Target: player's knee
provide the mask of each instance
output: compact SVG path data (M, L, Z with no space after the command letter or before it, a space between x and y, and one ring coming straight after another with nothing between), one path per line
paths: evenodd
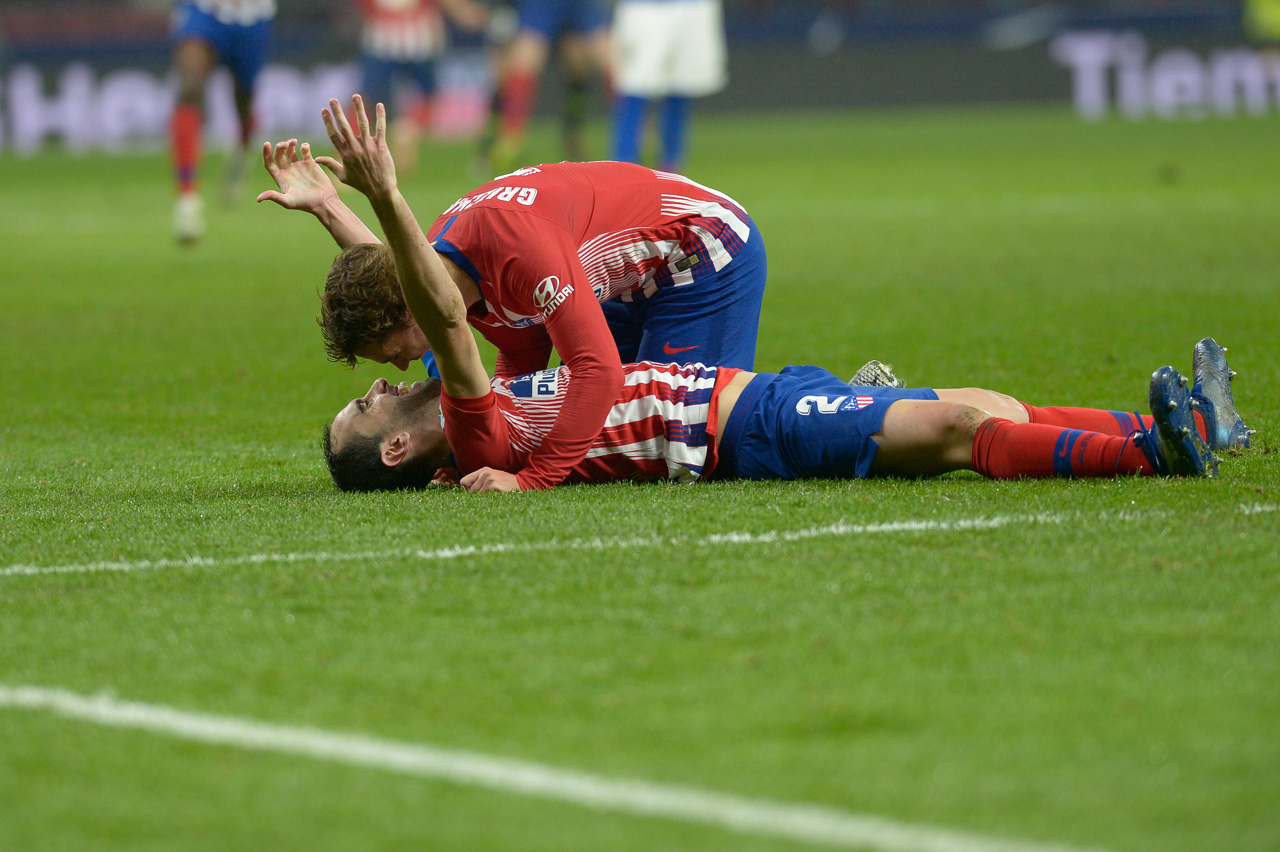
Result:
M948 406L939 422L940 443L946 446L956 445L963 446L970 445L981 423L991 416L988 412L972 405L956 403Z
M958 404L974 408L983 413L984 417L996 417L1011 420L1015 422L1026 422L1026 408L1015 398L1003 393L982 388L972 387L945 391L943 398Z
M1001 392L983 389L982 392L991 399L991 403L982 407L989 416L1000 417L1007 419L1018 419L1025 414L1025 409L1017 399L1007 394Z

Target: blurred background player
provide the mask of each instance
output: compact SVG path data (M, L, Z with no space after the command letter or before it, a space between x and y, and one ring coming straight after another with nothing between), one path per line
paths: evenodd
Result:
M184 0L175 5L173 31L173 67L178 79L177 99L171 123L171 143L178 190L173 219L174 236L181 242L193 242L204 233L203 203L199 192L198 175L203 131L205 90L210 75L220 63L230 70L234 83L234 101L240 129L239 140L228 165L224 194L228 200L234 200L240 190L247 161L248 142L254 129L252 106L255 81L268 56L276 11L276 0Z
M566 159L578 161L586 158L583 127L589 102L589 88L594 78L608 80L611 61L608 31L609 14L602 0L517 0L518 25L514 39L500 49L498 61L498 85L489 127L483 138L476 170L485 176L508 171L515 166L524 148L525 132L537 102L540 79L553 49L558 49L565 77L565 103L563 116L563 138Z
M614 112L613 160L641 162L646 123L651 102L658 101L657 127L661 144L660 169L678 173L686 152L691 99L720 91L727 83L727 55L721 0L618 0L612 30L616 100Z
M394 109L395 102L393 87L398 80L408 78L428 105L437 92L437 62L447 48L446 14L463 29L478 30L484 28L489 18L488 8L474 0L355 0L362 18L360 91L368 103L383 103ZM416 162L418 128L429 123L419 115L406 115L393 112L391 143L398 163L405 170L411 170Z

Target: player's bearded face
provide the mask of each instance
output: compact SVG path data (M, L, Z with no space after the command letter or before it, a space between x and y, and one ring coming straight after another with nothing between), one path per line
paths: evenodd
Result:
M392 428L399 428L422 424L429 417L433 421L437 417L436 404L441 394L441 383L439 379L432 377L426 380L415 382L410 385L406 382L388 389L397 395L393 407Z
M433 378L418 382L393 385L379 377L365 395L352 401L335 417L330 433L335 450L344 447L352 434L380 441L392 432L407 430L415 434L426 434L439 431L438 404L441 388L439 379Z

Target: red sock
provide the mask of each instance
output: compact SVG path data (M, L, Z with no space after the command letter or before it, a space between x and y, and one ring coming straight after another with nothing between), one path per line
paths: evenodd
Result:
M1000 479L1058 477L1109 477L1132 474L1153 475L1154 471L1142 450L1128 437L1034 423L1017 424L1005 419L991 418L981 424L975 436L972 458L973 469L986 476Z
M200 108L192 104L178 104L175 108L171 122L171 141L172 155L177 174L179 191L185 193L194 191L197 185L196 172L201 150L202 122L202 114Z
M501 99L502 107L502 134L515 135L521 133L527 125L536 100L538 89L538 81L536 76L528 73L513 73L508 77L503 86Z
M1127 436L1142 428L1152 428L1153 417L1128 412L1072 407L1038 407L1020 403L1026 409L1031 423L1090 431L1115 436ZM1207 431L1200 411L1192 411L1202 440L1207 440Z

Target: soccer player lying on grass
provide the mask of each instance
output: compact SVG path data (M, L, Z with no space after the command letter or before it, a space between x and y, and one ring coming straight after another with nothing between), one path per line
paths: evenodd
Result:
M450 206L428 230L436 255L462 297L466 319L499 349L496 373L509 378L546 368L553 347L575 376L560 417L534 449L519 474L522 488L544 488L560 483L585 456L624 383L623 361L669 360L672 354L727 366L752 367L767 265L762 237L743 208L727 196L680 177L625 163L555 163L522 169L477 188ZM317 161L345 180L353 158L365 157L383 141L372 134L361 98L352 98L359 132L354 131L335 99L321 115L341 160L313 159L306 145L298 156L295 140L263 149L265 166L281 189L259 197L316 214L344 249L329 274L322 320L331 357L354 364L358 355L405 369L428 350L427 338L404 310L394 275L403 269L339 199Z
M571 467L566 482L598 482L625 479L792 478L811 477L926 476L967 469L997 478L1060 476L1105 477L1128 474L1214 475L1217 461L1210 449L1247 445L1249 434L1235 411L1223 349L1208 337L1196 346L1193 390L1171 366L1155 371L1149 389L1151 417L1094 409L1029 407L1004 394L979 389L852 388L836 376L817 367L789 367L776 375L720 366L641 363L622 367L624 381L584 457ZM468 325L465 300L398 190L390 157L385 150L383 112L379 107L376 137L346 161L347 182L368 196L388 239L408 308L434 348L441 378L394 386L379 378L365 395L348 403L325 431L325 452L335 484L346 491L424 487L454 465L468 490L517 490L517 477L557 421L570 415L563 404L576 378L570 365L513 379L490 379Z

